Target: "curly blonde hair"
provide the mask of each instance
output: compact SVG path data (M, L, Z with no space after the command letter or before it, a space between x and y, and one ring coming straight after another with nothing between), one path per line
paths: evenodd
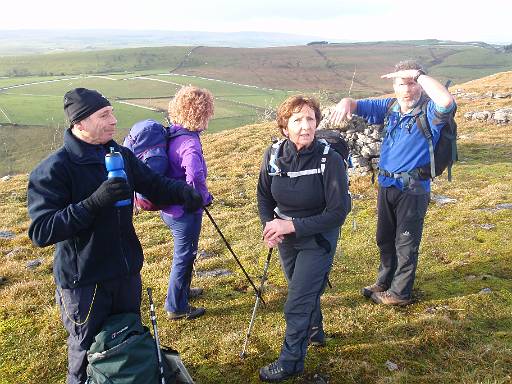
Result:
M208 122L214 113L214 99L212 93L206 89L202 89L194 86L184 86L176 93L173 99L169 103L168 112L170 120L174 123L181 125L191 131L201 131L205 129Z

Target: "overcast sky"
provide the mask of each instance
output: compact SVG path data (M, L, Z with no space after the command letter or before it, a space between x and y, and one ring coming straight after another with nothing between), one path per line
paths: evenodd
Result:
M512 30L510 23L512 12L512 0L488 0L479 2L450 0L413 1L397 0L294 0L208 0L165 0L120 1L116 0L84 0L80 1L66 0L7 0L3 2L0 16L0 29L122 29L145 30L150 29L230 32L251 31L280 32L343 40L362 41L433 38L450 40L512 43Z

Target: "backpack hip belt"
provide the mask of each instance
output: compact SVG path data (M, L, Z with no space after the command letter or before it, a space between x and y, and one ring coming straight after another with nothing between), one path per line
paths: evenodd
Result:
M280 211L278 207L275 207L274 210L275 215L280 219L291 221L293 220L293 218L284 214Z
M411 179L418 180L422 179L421 178L418 169L411 170L411 171L395 173L386 171L387 170L379 169L379 175L380 175L391 178L398 179L402 179L404 186L408 186L410 183Z

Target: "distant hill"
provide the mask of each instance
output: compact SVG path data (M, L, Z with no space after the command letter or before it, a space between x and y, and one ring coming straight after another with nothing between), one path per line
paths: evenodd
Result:
M461 42L430 40L412 41L320 44L264 48L242 48L195 46L136 48L83 52L56 53L51 55L5 56L0 58L0 76L34 76L88 74L101 74L136 71L161 71L226 80L263 87L292 90L325 90L343 95L377 95L390 90L390 82L380 79L380 75L391 71L395 63L406 58L414 58L423 62L434 76L443 80L450 79L455 82L462 82L512 69L512 52L507 52L501 47L479 42Z
M253 32L249 31L228 33L191 31L172 31L150 30L140 31L124 30L0 30L0 55L22 55L40 53L51 53L71 51L87 51L138 47L179 46L192 46L197 45L235 47L264 47L302 45L314 40L318 40L318 36L313 36L279 33Z

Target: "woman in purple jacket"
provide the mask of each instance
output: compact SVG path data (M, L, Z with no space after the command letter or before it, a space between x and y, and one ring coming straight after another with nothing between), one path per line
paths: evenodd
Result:
M207 90L191 86L187 86L179 90L169 104L169 117L173 124L170 129L172 133L183 132L170 140L168 149L169 159L169 166L166 177L185 181L201 194L205 206L212 202L212 196L209 192L206 185L207 170L200 139L200 133L207 129L209 120L213 116L214 106L213 95ZM174 240L174 252L165 306L169 319L173 320L182 318L189 319L197 318L205 313L205 308L189 306L189 298L202 294L202 288L190 288L193 266L197 253L203 210L190 213L185 212L182 205L171 205L161 211L161 217L171 230Z

